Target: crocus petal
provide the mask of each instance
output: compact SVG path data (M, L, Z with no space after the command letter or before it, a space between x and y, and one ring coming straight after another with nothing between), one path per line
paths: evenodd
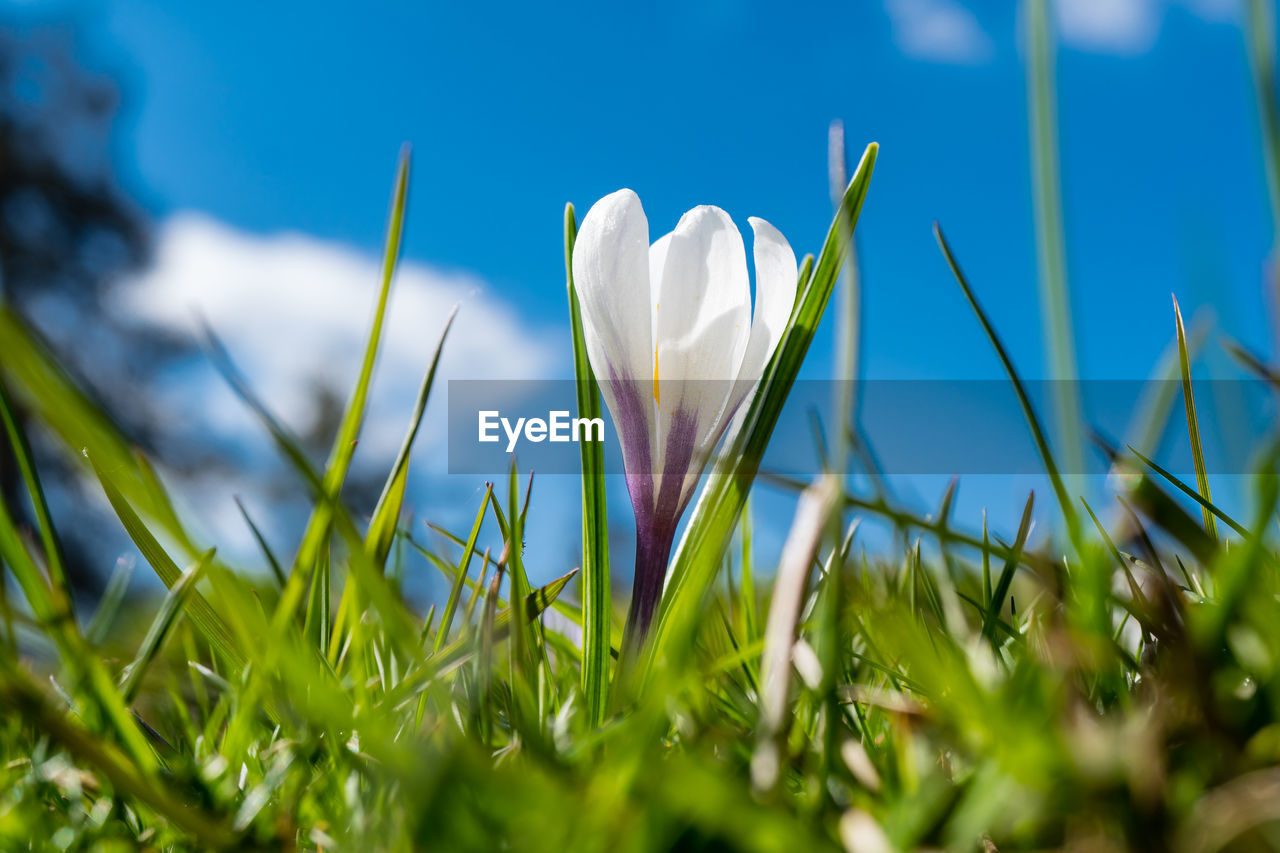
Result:
M649 231L647 219L637 195L628 189L622 189L603 198L591 207L583 221L575 242L572 259L575 283L579 298L589 359L598 378L632 380L648 377L652 364L652 331L650 321Z
M703 467L709 435L722 418L745 353L750 333L750 288L741 233L722 209L703 205L684 214L674 232L656 243L650 260L663 259L661 275L654 274L654 334L658 385L655 389L659 444L655 470L680 483L677 512L682 509ZM665 506L669 494L655 496Z
M754 311L749 341L725 416L725 419L738 415L733 428L735 433L745 414L738 409L755 387L779 342L789 320L796 298L798 282L798 267L794 251L780 231L763 219L751 217L749 221L754 231L754 253L756 282Z
M578 294L588 359L601 386L602 395L619 431L632 501L651 505L652 448L655 425L650 396L653 368L648 222L636 193L624 188L601 199L588 212L577 235L572 258L575 286Z
M739 373L739 379L754 380L760 378L786 326L795 303L798 280L798 266L794 251L780 231L763 219L751 217L749 221L754 231L754 255L756 282L755 305L749 343Z

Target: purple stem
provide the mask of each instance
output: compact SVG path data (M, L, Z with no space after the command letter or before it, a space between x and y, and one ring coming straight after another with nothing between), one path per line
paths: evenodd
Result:
M672 523L637 524L635 568L630 608L623 636L625 647L630 651L637 651L646 637L661 598L668 563L673 543L676 525Z

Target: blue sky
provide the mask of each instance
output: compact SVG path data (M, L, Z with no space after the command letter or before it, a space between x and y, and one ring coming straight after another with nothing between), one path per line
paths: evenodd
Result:
M639 192L655 232L668 230L684 210L702 202L722 205L743 227L749 214L770 219L800 251L816 251L829 219L825 150L829 121L843 119L852 157L870 140L881 143L881 159L859 229L865 290L865 368L874 377L1000 377L999 366L934 247L929 225L938 218L1024 373L1042 375L1019 4L1000 0L862 0L837 4L693 1L652 3L371 3L341 8L299 3L30 3L19 14L73 16L94 65L121 78L126 101L117 156L123 182L162 222L197 221L247 242L290 232L361 257L378 252L396 151L403 140L414 144L415 164L406 258L485 297L473 313L506 309L516 345L538 345L536 364L559 370L565 321L561 213L566 200L585 207L621 185ZM1242 30L1230 0L1059 0L1058 82L1068 260L1082 374L1094 378L1143 378L1172 337L1171 291L1189 314L1211 309L1220 330L1265 351L1273 346L1261 285L1272 232ZM806 376L830 376L830 327L816 342ZM437 313L419 320L426 346L441 322Z
M867 284L867 367L874 376L988 374L995 368L933 248L928 225L940 218L1027 372L1039 371L1024 80L1015 4L904 0L777 6L719 1L657 4L369 4L341 14L310 4L108 4L86 7L81 18L105 64L125 72L128 112L121 161L129 182L158 214L193 208L253 233L293 229L376 252L395 149L411 140L417 152L407 257L472 271L531 318L562 324L560 209L570 199L581 207L623 184L639 191L655 227L670 226L685 208L706 202L773 221L803 250L815 250L828 218L824 153L827 123L843 118L851 149L877 139L884 153L860 231ZM1257 298L1270 232L1242 32L1215 3L1065 0L1062 23L1068 42L1060 52L1062 151L1070 267L1083 370L1087 375L1141 377L1170 335L1168 293L1177 289L1189 310L1211 303L1234 334L1263 344L1267 331Z

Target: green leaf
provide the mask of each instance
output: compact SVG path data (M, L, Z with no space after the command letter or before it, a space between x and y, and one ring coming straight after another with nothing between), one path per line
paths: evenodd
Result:
M133 661L124 669L120 682L120 691L125 704L132 704L146 672L157 655L183 607L189 594L200 580L213 557L214 552L212 548L205 556L170 587L157 614L153 620Z
M56 596L43 576L35 559L24 546L23 540L4 501L0 499L0 565L8 566L23 592L34 615L56 644L64 665L77 684L82 676L88 693L95 701L96 710L102 715L92 714L95 727L100 723L113 729L142 773L153 774L158 768L157 761L108 675L101 659L87 645L78 630L76 622L60 609ZM5 583L4 575L0 573L0 583Z
M168 536L194 561L205 549L197 545L179 521L168 496L148 464L122 432L64 370L34 330L10 307L0 307L0 367L29 412L39 417L65 445L70 461L83 466L89 456L95 464L110 472L116 486L140 512L160 525Z
M1211 501L1184 483L1177 477L1130 446L1129 450L1135 454L1140 460L1163 478L1199 504L1204 512L1210 513L1222 521L1236 533L1243 537L1249 536L1248 531Z
M671 653L694 628L706 593L711 587L770 438L831 295L850 244L850 240L868 190L879 147L874 142L868 146L844 194L815 265L811 257L804 262L799 279L799 298L774 354L747 406L742 425L734 436L729 437L694 508L676 552L642 666L642 676L663 653Z
M583 658L581 683L589 722L594 726L603 722L607 709L609 685L610 637L612 617L606 490L603 443L585 441L579 443L581 459L582 523L582 563ZM600 391L589 362L584 341L580 308L573 278L572 255L577 232L573 205L567 205L564 219L566 272L579 418L589 419L602 418Z
M1030 493L1026 501L1012 551L1005 563L992 593L983 618L983 634L993 646L997 646L995 632L997 623L1000 619L1000 612L1003 608L1005 599L1009 592L1018 563L1019 558L1025 546L1030 527L1034 502L1034 493Z
M286 577L280 564L266 540L260 529L251 517L238 495L234 500L242 516L264 556L267 560L273 576L282 588L286 582Z
M66 619L75 619L73 593L64 565L62 551L26 436L20 427L4 382L0 379L0 415L20 473L34 509L55 603Z
M529 584L523 566L523 539L524 512L519 501L519 478L514 458L508 479L508 510L510 521L505 530L507 567L510 587L510 599L515 602L524 600L530 593ZM517 670L523 673L528 685L534 683L533 668L533 650L535 643L531 626L523 610L515 607L513 625L513 652ZM526 495L525 510L529 506ZM529 484L531 490L532 480L531 474ZM497 501L493 503L497 510Z
M934 228L935 236L952 273L973 310L1009 377L1056 497L1067 528L1068 535L1076 549L1077 553L1081 553L1079 527L1079 520L1062 478L1039 419L1008 353L960 268L939 225L935 223Z
M372 516L366 536L366 543L374 563L384 567L393 542L406 488L410 453L424 414L445 342L458 310L456 304L450 312L419 390L409 429L403 441Z
M1026 6L1029 41L1027 76L1033 188L1041 302L1040 309L1047 362L1053 378L1055 435L1069 472L1083 471L1083 452L1080 439L1081 407L1077 382L1077 369L1064 235L1058 148L1057 111L1052 63L1049 0L1032 0Z
M111 478L97 468L95 463L95 472L110 504L133 542L167 588L171 589L180 582L185 575L142 521ZM224 660L238 671L245 665L246 660L228 626L199 591L192 590L185 605L190 619Z
M437 654L442 648L451 628L464 584L467 578L469 564L475 551L477 541L488 504L492 497L493 485L488 483L472 528L463 548L463 553L458 565L458 569L451 586L439 629L437 630L434 645L434 650Z
M292 619L310 582L312 573L319 567L318 558L329 539L334 510L351 463L365 413L367 398L378 351L392 281L399 256L406 203L410 159L407 145L402 151L398 166L387 232L380 287L360 373L337 434L323 478L321 492L304 532L291 572L273 619L275 625Z
M1274 13L1272 5L1265 0L1247 0L1248 19L1245 31L1259 117L1263 158L1274 229L1280 234L1280 106L1277 102ZM1274 238L1274 246L1280 246L1280 235Z
M76 721L53 708L28 675L11 661L0 655L0 702L6 709L28 721L36 729L49 737L78 759L95 768L121 793L136 798L193 836L207 849L230 849L236 838L227 826L199 806L186 802L152 774L147 773L129 756Z
M1176 295L1173 299L1183 394L1188 428L1188 432L1197 484L1197 490L1204 503L1201 508L1205 531L1211 539L1217 540L1218 536L1214 514L1209 507L1213 504L1202 447L1190 373L1190 363L1183 321Z

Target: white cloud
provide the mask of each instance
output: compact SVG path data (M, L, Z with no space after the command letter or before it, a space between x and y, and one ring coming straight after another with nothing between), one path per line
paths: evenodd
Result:
M991 41L972 13L954 0L886 0L886 9L891 21L894 40L901 51L911 57L936 62L958 64L973 64L983 61L990 55L992 48Z
M317 414L317 390L323 389L344 402L358 374L380 276L380 261L350 248L296 233L262 236L243 233L200 214L175 215L162 227L153 266L125 289L117 309L133 318L195 333L203 319L220 338L258 393L284 421L300 431L308 428ZM509 304L487 292L483 282L469 273L445 271L416 263L401 264L393 286L362 444L381 452L394 452L402 437L418 386L452 305L462 305L444 351L433 397L441 411L446 379L543 378L558 375L562 349L552 331L531 326ZM203 427L230 439L244 430L261 431L217 377L208 369L182 368L164 386L176 401L171 411L198 412Z
M1159 29L1161 10L1155 0L1059 0L1053 4L1062 41L1077 47L1106 53L1133 54L1145 51L1153 45Z
M358 375L380 280L380 260L345 246L292 232L263 236L242 232L200 214L186 213L171 217L160 229L151 268L120 288L112 309L122 316L193 334L207 321L260 398L292 429L305 434L318 414L318 389L343 406ZM474 275L403 262L395 279L356 464L377 477L390 464L407 428L417 391L451 307L461 305L442 357L430 403L415 445L413 491L435 520L456 525L475 512L478 478L446 476L447 380L551 378L572 375L565 356L565 329L532 325ZM227 553L252 562L257 550L230 496L239 494L278 544L287 539L303 495L261 425L208 362L201 358L164 367L148 388L161 413L160 435L197 435L233 449L239 468L206 467L172 479L177 497L198 529ZM554 554L563 555L567 547L557 542Z
M1233 21L1238 11L1238 0L1056 0L1053 4L1060 35L1064 42L1076 48L1105 53L1132 55L1147 51L1155 44L1165 14L1170 8L1181 7L1210 22Z

